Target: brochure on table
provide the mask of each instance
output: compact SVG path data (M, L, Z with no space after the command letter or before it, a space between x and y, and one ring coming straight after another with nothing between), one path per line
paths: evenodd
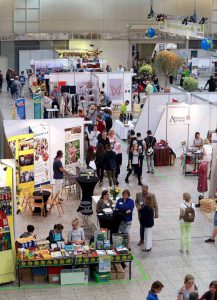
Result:
M75 168L79 163L83 165L84 149L84 122L83 118L68 118L60 120L58 119L36 120L23 120L15 123L15 121L11 120L4 121L4 124L6 135L15 158L16 158L19 165L20 172L19 179L19 184L23 188L24 186L33 189L41 184L46 183L53 182L53 160L55 157L58 150L63 150L63 164L71 168ZM14 128L17 128L16 132L14 132Z
M15 197L14 193L13 178L15 170L15 160L1 160L0 163L0 284L10 282L15 280L15 264L16 260L15 253L14 230L14 213L15 209L14 205L15 201L14 197ZM10 161L10 164L7 162Z

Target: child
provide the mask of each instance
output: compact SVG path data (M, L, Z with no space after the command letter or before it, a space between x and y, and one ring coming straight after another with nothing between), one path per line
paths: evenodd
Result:
M154 282L153 283L151 287L151 290L148 295L146 299L147 300L159 300L158 296L156 295L159 294L164 286L160 281L156 281Z

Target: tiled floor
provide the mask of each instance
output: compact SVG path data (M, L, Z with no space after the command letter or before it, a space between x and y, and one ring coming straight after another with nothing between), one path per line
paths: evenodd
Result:
M217 278L217 249L216 245L204 244L205 237L209 236L213 226L213 214L202 214L198 209L196 219L192 229L192 247L190 255L182 254L178 252L180 245L180 232L178 219L179 209L179 204L182 200L182 193L187 192L191 193L193 200L197 202L197 177L184 177L180 172L180 163L178 159L176 165L171 167L166 167L156 168L155 175L147 175L144 161L143 182L149 185L150 191L155 193L159 206L159 219L156 220L153 233L153 248L151 252L147 253L143 253L137 245L139 238L139 225L136 212L134 212L133 221L133 225L131 229L131 245L136 261L133 265L133 278L132 282L127 281L120 283L105 285L92 285L85 287L65 287L49 288L45 286L37 288L28 287L7 291L0 290L0 299L8 300L19 299L27 300L42 299L72 299L76 297L78 299L102 300L113 299L134 299L141 300L145 298L152 282L156 280L162 281L165 287L159 297L162 300L172 300L176 299L177 291L183 283L183 279L186 274L190 273L194 275L200 294L206 290L210 281ZM76 214L77 201L73 195L69 201L65 201L64 206L65 213L61 220L56 212L52 212L52 214L46 218L41 219L37 216L29 220L25 213L18 216L18 233L21 233L25 228L26 224L31 223L35 225L37 234L41 238L46 238L49 231L57 221L64 224L64 228L65 237L70 227L70 223L73 217L78 215ZM126 168L127 158L124 153L124 162L121 170L120 181L121 189L128 187L130 190L134 199L136 192L140 191L136 178L131 176L131 181L128 185L123 181L126 174ZM0 105L6 118L10 118L10 106L12 102L4 93L0 98ZM32 102L28 99L27 116L32 116ZM94 193L99 194L102 188L98 186ZM123 152L126 153L126 146L123 142ZM148 275L148 279L144 280L144 272ZM103 187L107 186L106 179Z

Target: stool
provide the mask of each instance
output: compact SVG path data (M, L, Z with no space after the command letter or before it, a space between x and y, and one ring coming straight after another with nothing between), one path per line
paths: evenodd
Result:
M91 209L92 211L92 202L90 201L81 201L79 206L77 210L77 212L82 211L85 209Z
M90 216L93 215L93 211L92 208L84 208L82 211L82 216L84 227L88 228L89 223L88 221Z

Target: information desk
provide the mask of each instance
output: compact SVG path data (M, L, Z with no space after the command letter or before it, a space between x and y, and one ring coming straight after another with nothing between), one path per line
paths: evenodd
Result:
M96 264L99 264L99 257L97 256L88 256L86 257L81 255L81 256L77 255L79 256L71 257L54 259L44 260L17 260L17 270L18 284L19 288L21 285L20 274L20 270L24 268L35 268L60 266L72 266L70 267L77 266L88 266ZM131 281L131 272L132 266L133 256L130 252L129 254L119 254L112 256L110 256L111 260L111 263L129 263L129 278Z
M132 122L128 121L128 126L124 125L120 120L116 120L114 126L115 134L117 134L119 138L123 140L127 140L128 134L129 131L134 129L134 126Z
M155 145L154 150L155 150L154 155L154 165L157 166L171 166L170 159L171 150L169 146Z

